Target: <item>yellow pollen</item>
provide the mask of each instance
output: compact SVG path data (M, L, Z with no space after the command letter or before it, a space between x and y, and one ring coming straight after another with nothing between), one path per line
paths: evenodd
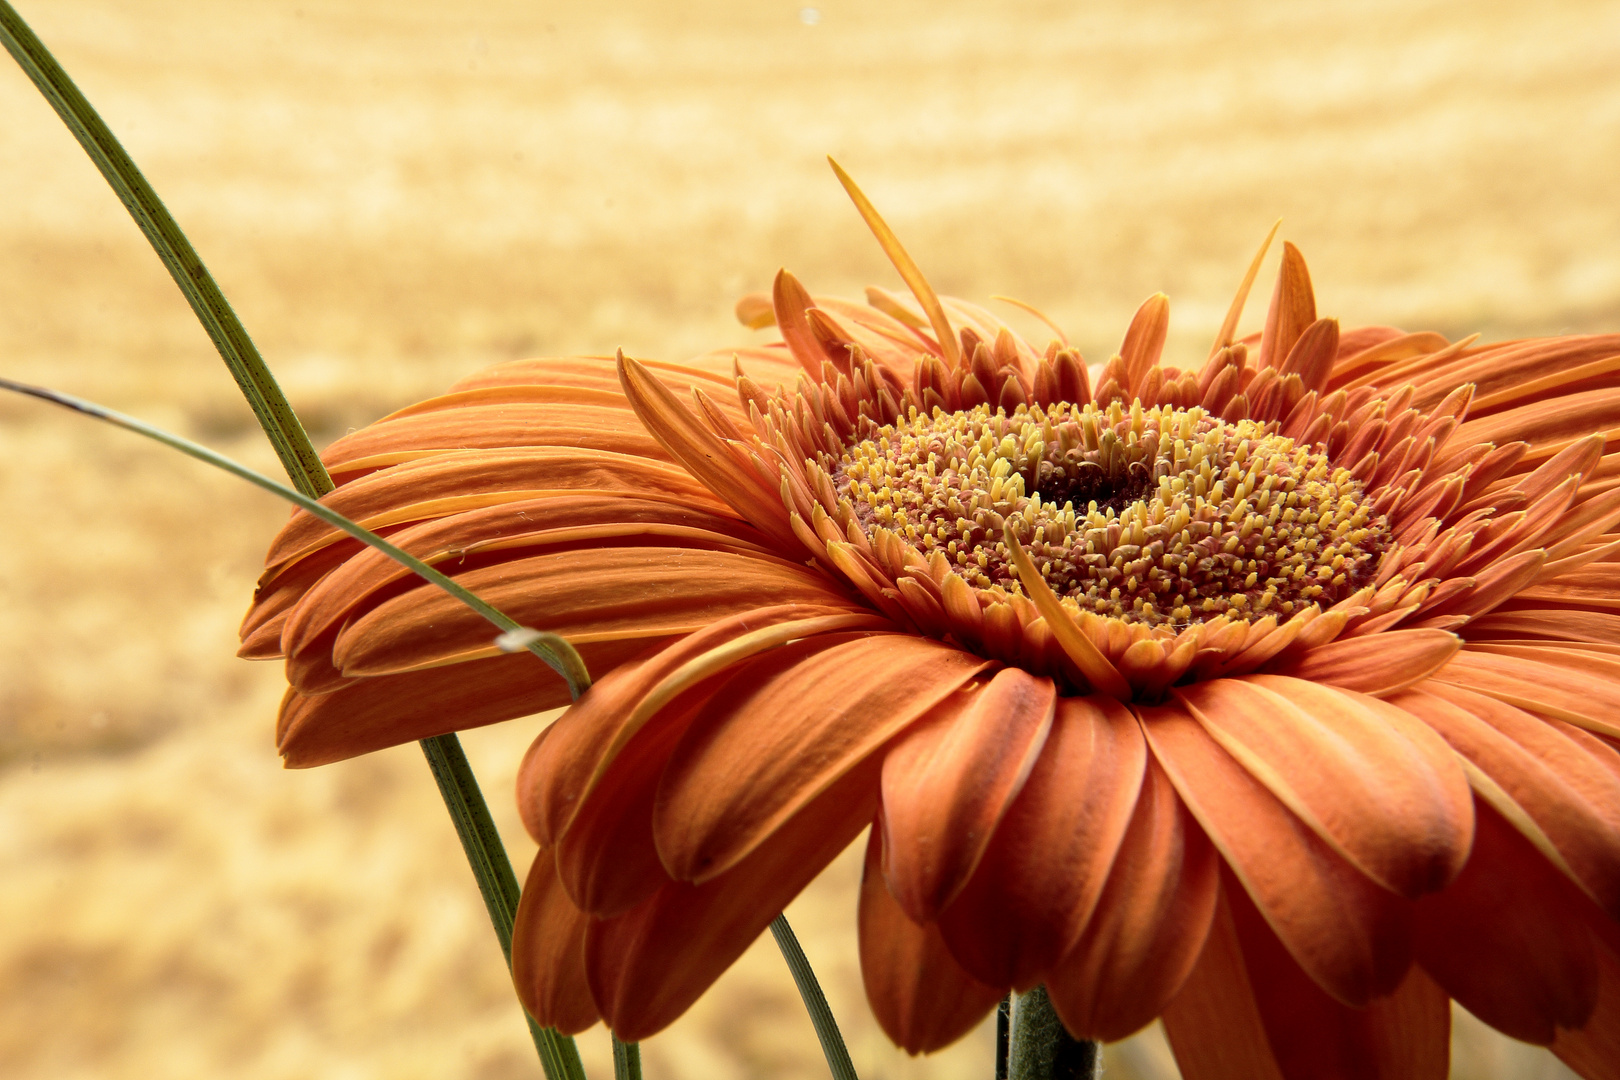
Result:
M1370 581L1378 554L1391 542L1388 524L1365 506L1362 484L1318 450L1281 436L1256 421L1225 422L1201 410L1115 403L1102 408L1091 405L1018 406L1012 414L985 406L956 413L917 414L849 447L838 463L827 462L836 489L868 532L893 527L927 558L937 553L972 586L1023 592L1001 535L1004 521L1012 524L1041 575L1061 599L1078 610L1150 625L1182 626L1195 619L1284 617L1309 604L1329 605Z

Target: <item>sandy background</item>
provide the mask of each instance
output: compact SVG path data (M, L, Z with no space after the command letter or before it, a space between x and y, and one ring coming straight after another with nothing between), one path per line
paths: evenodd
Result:
M19 0L21 6L169 201L322 443L486 363L523 355L615 348L670 358L752 338L730 319L731 302L787 264L820 292L898 285L824 165L831 151L861 180L941 289L974 298L1009 292L1045 308L1097 360L1115 346L1134 306L1158 288L1173 298L1171 350L1201 357L1254 245L1277 215L1311 262L1321 309L1345 319L1497 336L1620 329L1620 7L1613 3L1122 4L800 3L210 3ZM282 506L189 463L30 402L0 400L0 1073L8 1077L525 1077L539 1074L473 884L415 746L304 774L281 771L269 738L281 672L233 659L236 624ZM92 397L186 432L270 471L274 461L181 297L81 152L10 62L0 63L0 372ZM787 973L767 944L752 951L686 1019L644 1048L649 1078L824 1076ZM987 1031L932 1059L905 1060L875 1032L859 988L852 934L854 863L846 858L789 911L825 979L863 1077L986 1077L991 1065ZM517 756L541 723L530 719L466 737L520 866L531 854L509 805ZM1548 1055L1482 1034L1461 1020L1455 1076L1567 1077ZM1111 1077L1173 1076L1153 1033L1111 1052ZM593 1076L611 1075L601 1031L581 1039Z

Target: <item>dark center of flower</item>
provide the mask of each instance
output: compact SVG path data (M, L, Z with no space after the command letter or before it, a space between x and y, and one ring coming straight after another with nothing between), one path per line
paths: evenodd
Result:
M833 478L867 530L892 529L928 556L939 550L971 585L1023 592L1003 538L1003 523L1011 522L1036 566L1055 593L1084 611L1152 625L1181 625L1222 615L1243 620L1288 615L1311 602L1327 607L1368 582L1390 537L1388 526L1364 501L1362 485L1318 450L1273 433L1272 426L1246 420L1230 424L1197 409L1114 405L1018 407L1012 415L983 406L957 413L918 414L848 448Z

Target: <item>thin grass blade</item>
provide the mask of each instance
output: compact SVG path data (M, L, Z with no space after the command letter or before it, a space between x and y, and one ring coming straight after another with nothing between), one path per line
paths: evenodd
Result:
M796 984L822 1047L833 1080L858 1080L842 1036L814 972L784 915L778 915L769 928Z

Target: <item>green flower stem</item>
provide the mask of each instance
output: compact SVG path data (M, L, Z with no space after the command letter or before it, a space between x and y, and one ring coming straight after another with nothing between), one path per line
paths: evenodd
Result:
M821 1044L833 1080L858 1080L857 1076L838 1027L812 968L785 916L779 914L769 927L796 984Z
M334 486L281 390L237 316L191 244L131 158L54 57L7 0L0 0L0 40L68 127L149 240L217 348L274 447L293 484L304 494L319 497Z
M1009 1080L1095 1080L1100 1074L1101 1056L1100 1045L1094 1041L1074 1039L1062 1025L1043 986L1037 986L1027 993L1018 995L1013 999L1008 1069Z
M625 1043L612 1035L612 1047L616 1080L642 1080L639 1044L635 1042Z
M40 398L147 437L221 469L292 502L387 555L463 601L503 631L503 647L530 649L565 679L576 699L591 683L583 661L564 638L523 627L440 572L317 501L202 446L128 416L66 394L0 378L0 388ZM506 960L510 964L512 930L520 889L483 796L455 734L448 734L421 742L486 904ZM525 1014L549 1080L585 1080L574 1039L538 1025Z

